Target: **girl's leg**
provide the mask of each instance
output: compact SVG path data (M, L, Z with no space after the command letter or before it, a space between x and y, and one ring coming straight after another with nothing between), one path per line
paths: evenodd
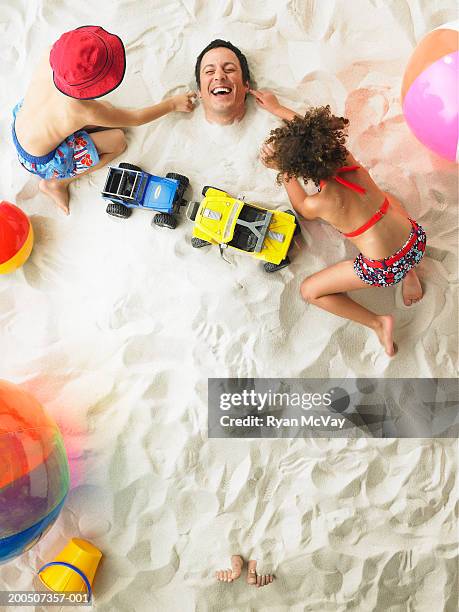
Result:
M74 177L66 179L52 179L46 180L42 179L39 184L40 190L53 199L57 206L67 214L69 214L69 193L68 189L70 183L81 176L92 172L104 166L123 152L127 146L124 133L121 129L110 129L90 134L99 155L99 162L84 172Z
M347 260L329 267L305 279L301 286L301 293L304 300L338 316L357 322L375 331L388 356L396 354L393 340L393 317L389 315L378 315L360 305L346 295L344 292L370 287L364 282L354 272L352 260Z
M413 268L406 275L402 282L402 294L404 303L406 306L410 306L415 303L419 302L423 296L423 292L421 284L416 272Z
M413 268L406 275L402 282L402 294L404 303L406 306L410 306L415 303L419 302L423 296L423 292L421 284L416 272ZM389 200L391 205L403 216L409 219L409 215L399 200L393 195L387 192L383 192Z

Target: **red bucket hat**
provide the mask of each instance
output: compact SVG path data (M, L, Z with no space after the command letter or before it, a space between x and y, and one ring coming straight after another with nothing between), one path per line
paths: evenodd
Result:
M93 99L107 94L116 88L123 79L125 71L125 52L123 43L119 37L108 32L99 26L83 26L65 33L54 43L50 53L50 64L53 71L54 83L58 90L71 97L79 99Z

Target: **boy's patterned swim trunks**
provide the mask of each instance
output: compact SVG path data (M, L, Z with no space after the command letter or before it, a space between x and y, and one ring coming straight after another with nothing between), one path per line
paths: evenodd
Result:
M354 261L354 270L360 279L370 285L383 287L394 285L403 280L407 273L419 263L424 255L426 243L426 235L424 229L410 218L412 229L407 241L395 254L387 258L380 260L374 260L366 258L360 253Z
M96 148L89 134L85 130L80 130L69 136L52 151L46 155L40 156L33 156L23 149L17 138L15 127L15 120L17 113L22 105L21 101L13 110L12 138L15 145L19 161L28 171L45 179L49 179L56 178L60 179L71 178L87 170L99 162L99 156Z

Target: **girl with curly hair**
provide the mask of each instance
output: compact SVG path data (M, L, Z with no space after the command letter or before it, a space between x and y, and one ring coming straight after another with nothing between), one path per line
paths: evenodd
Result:
M393 317L389 315L378 315L352 300L346 292L371 286L386 287L402 282L403 303L408 306L422 299L422 289L415 268L425 253L426 235L422 227L410 218L400 203L395 197L380 190L368 173L345 147L347 119L332 115L329 106L312 108L302 117L281 106L274 95L267 92L257 92L259 105L280 117L285 117L283 126L273 130L262 149L261 158L266 166L278 171L277 181L284 185L294 210L307 220L322 219L331 224L355 245L360 252L354 260L342 261L308 277L301 283L301 293L304 300L327 311L361 324L375 331L387 354L392 357L396 351L393 339ZM297 178L302 178L305 183L311 181L320 189L316 194L308 196Z

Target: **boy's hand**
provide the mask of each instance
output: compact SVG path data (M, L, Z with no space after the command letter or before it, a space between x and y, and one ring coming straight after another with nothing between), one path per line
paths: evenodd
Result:
M192 112L196 106L194 104L197 96L196 92L189 92L185 94L181 94L171 97L170 100L172 103L172 107L174 111L181 112Z
M264 90L254 90L250 89L249 92L255 97L257 105L269 112L277 116L279 112L282 107L277 98L274 94L268 91Z
M275 151L271 144L264 144L261 149L260 154L260 159L263 164L266 167L271 169L278 170L278 166L274 160L268 160L269 157L272 157Z

